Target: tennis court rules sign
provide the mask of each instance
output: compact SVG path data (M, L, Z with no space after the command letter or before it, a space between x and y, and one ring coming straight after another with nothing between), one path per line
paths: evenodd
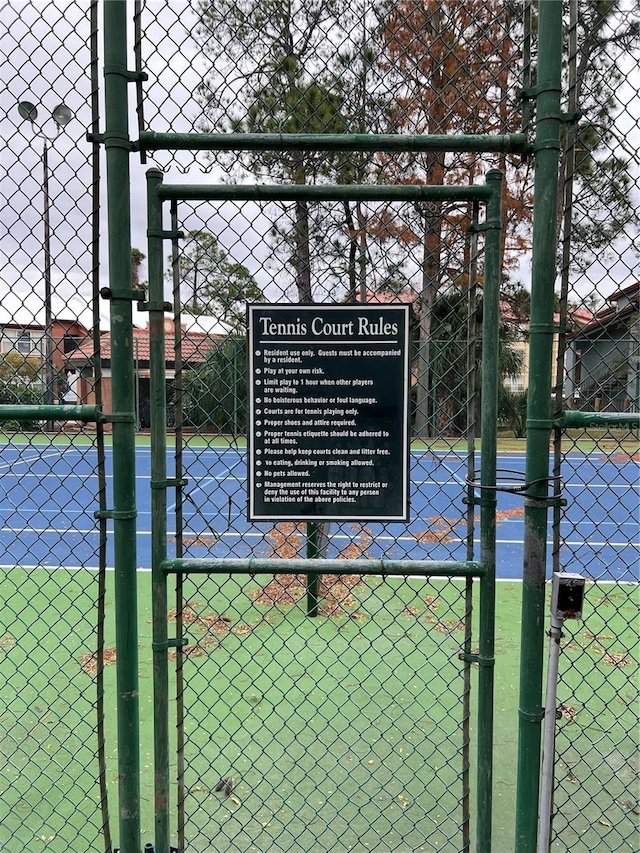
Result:
M315 520L407 521L409 510L409 409L410 387L409 344L409 306L399 304L343 305L255 305L248 306L249 368L249 390L248 517L251 521L288 519Z

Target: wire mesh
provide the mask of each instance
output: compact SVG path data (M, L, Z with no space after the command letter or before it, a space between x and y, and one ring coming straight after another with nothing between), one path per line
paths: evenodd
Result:
M189 830L185 850L250 849L306 850L311 849L459 850L461 821L462 664L458 657L464 638L464 586L454 582L430 583L423 579L366 579L351 575L323 578L321 615L310 619L304 610L305 577L278 575L185 582L182 616L189 643L183 650L185 721L184 774L186 823ZM305 533L291 529L286 537L288 547L300 547Z
M178 658L178 691L186 727L179 732L178 775L184 802L178 828L196 851L220 840L230 849L253 838L291 850L322 833L329 847L341 844L347 819L371 818L371 846L406 836L413 843L454 848L456 832L468 843L464 798L464 679L456 651L472 648L468 602L455 582L359 582L317 622L303 617L299 578L273 580L292 601L260 602L257 580L179 580L175 609L193 641ZM482 344L474 326L482 311L482 240L476 256L466 230L474 217L471 207L445 204L181 204L181 238L167 264L166 295L174 297L174 319L167 318L167 426L176 432L175 473L188 481L177 493L169 547L177 556L298 556L307 534L295 525L245 524L244 304L249 301L348 303L402 300L411 304L416 372L413 394L412 521L409 525L331 524L322 543L328 556L465 559L474 548L473 473L479 461L468 456L481 402L475 370ZM492 2L210 3L204 2L136 3L131 7L132 64L148 76L135 82L138 130L179 132L508 134L535 127L536 20L533 5ZM94 522L103 444L90 428L35 421L2 424L2 579L3 759L9 782L3 797L0 839L11 850L109 848L103 755L97 762L93 680L104 678L94 615L106 592L104 579L86 573L106 561L105 522ZM3 6L3 113L4 265L0 311L0 403L99 402L101 369L105 409L110 407L110 335L100 333L93 305L98 272L88 129L95 130L99 76L87 49L99 30L87 4L11 2ZM554 567L590 574L584 623L570 635L561 659L553 851L637 849L638 771L633 734L637 718L638 433L590 429L558 434L554 463L570 505L554 513ZM638 213L638 14L631 0L609 5L574 0L567 4L559 241L558 374L555 409L637 412L640 392L637 257ZM238 152L143 151L141 158L200 182L474 184L494 165L505 172L500 418L505 436L525 435L529 304L527 289L533 160L504 150L492 153ZM382 657L393 639L406 653L399 666L412 665L427 647L442 657L417 662L409 677L435 686L420 705L435 723L428 737L411 731L414 710ZM146 315L136 314L132 356L139 428L150 424L149 334ZM512 568L522 563L515 529L523 514L520 498L500 492L498 552ZM132 161L133 286L144 285L145 218L138 208L140 174ZM422 772L434 770L434 787L419 791L417 764L395 771L398 749L415 733ZM309 732L291 697L324 724L319 761L310 761ZM232 681L240 660L260 686L265 677L255 657L282 686L244 689ZM322 670L313 697L290 649L302 649ZM361 733L352 720L360 709L398 724ZM368 810L355 801L348 777L357 761ZM323 797L321 826L311 823L304 794ZM215 728L208 717L209 681L216 684ZM322 606L327 608L339 590L324 585ZM442 796L442 812L432 810L432 791ZM342 678L363 683L348 695ZM150 562L142 532L140 565ZM301 761L283 773L277 761Z
M638 847L639 776L637 728L638 704L638 554L639 510L638 433L634 428L593 428L557 432L555 444L556 473L562 473L567 508L555 510L553 570L580 571L588 580L583 622L566 622L559 674L556 749L556 781L551 850L631 851ZM595 412L628 413L639 412L639 296L637 243L640 190L637 135L627 130L637 123L638 15L632 4L621 4L601 17L592 4L573 4L567 24L566 106L581 115L568 123L561 156L562 185L560 342L555 405ZM613 547L605 556L604 545Z
M0 717L2 782L0 814L0 845L17 853L39 849L96 851L110 847L106 787L104 712L104 667L111 659L104 654L106 526L92 515L105 506L103 440L96 426L33 415L30 419L3 419L0 423L1 590L0 651L3 678ZM92 147L86 140L97 95L92 76L92 34L96 31L95 4L67 3L62 11L53 4L4 3L2 34L4 88L2 115L3 139L2 182L4 202L2 228L3 265L0 300L0 404L38 407L100 402L93 353L98 324L92 301L96 284L96 173Z

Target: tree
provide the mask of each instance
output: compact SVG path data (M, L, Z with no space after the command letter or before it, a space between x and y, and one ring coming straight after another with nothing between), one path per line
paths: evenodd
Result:
M4 354L0 354L0 403L13 405L20 404L25 405L29 404L42 405L44 401L44 394L40 379L40 374L42 367L42 359L31 357L26 357L14 350ZM3 424L3 428L16 431L38 429L39 425L38 421L8 421Z
M619 238L626 239L640 228L640 215L632 194L635 182L630 172L634 156L616 122L620 109L617 92L624 78L622 58L625 54L631 57L640 49L640 12L636 9L621 16L619 0L581 0L577 3L575 72L565 69L571 102L569 108L578 109L580 115L574 135L564 132L562 145L558 197L558 239L564 226L570 230L564 236L571 243L571 259L574 269L581 270L611 250Z
M187 422L195 426L213 429L219 432L235 436L244 434L246 427L246 397L247 393L246 378L246 348L244 338L231 336L218 341L212 349L207 351L203 364L184 373L184 409Z
M518 112L508 100L517 53L512 32L514 22L512 10L494 0L401 0L393 6L385 22L384 35L389 71L398 94L393 115L396 131L433 134L506 132L517 128ZM416 434L428 433L432 362L430 349L434 319L432 310L442 288L463 274L469 259L463 239L471 218L471 210L435 203L415 205L413 219L406 222L422 242L422 266L418 313L420 317L420 343L418 352ZM386 159L387 180L432 185L473 184L487 166L473 154L454 155L431 151L423 155ZM504 156L496 163L511 173L503 188L504 223L503 251L506 261L527 246L522 224L530 217L527 195L520 191L521 182Z
M250 272L244 265L230 260L228 255L220 246L216 236L206 231L194 230L188 232L184 248L178 259L180 283L186 286L190 298L182 305L185 311L192 314L204 314L214 316L235 331L244 327L247 302L264 302L264 295ZM171 278L172 273L168 272L166 277Z
M307 0L303 3L275 0L256 3L250 0L200 0L198 7L200 22L193 33L211 67L197 92L207 117L202 129L262 133L301 133L344 132L347 128L341 112L342 103L339 88L329 88L333 80L326 68L339 43L347 40L352 8L346 0ZM255 175L268 174L269 179L298 184L313 183L334 168L336 159L333 155L310 152L251 152L243 158L242 165ZM302 199L295 202L292 220L285 232L282 228L282 215L275 221L273 236L283 238L281 246L291 246L288 258L300 302L313 302L312 265L310 246L309 203ZM228 75L230 68L235 69L231 80ZM284 209L284 222L289 212Z

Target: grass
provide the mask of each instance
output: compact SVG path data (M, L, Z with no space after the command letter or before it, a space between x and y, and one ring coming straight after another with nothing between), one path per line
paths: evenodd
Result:
M463 636L457 623L464 609L459 583L375 580L349 589L332 615L308 620L299 605L261 605L259 578L241 587L237 579L215 579L185 580L190 647L185 661L187 828L191 851L219 850L369 850L459 850L460 696L462 685L458 656ZM0 779L0 847L17 853L102 851L98 802L95 720L95 681L91 669L94 635L96 580L90 573L13 569L2 574L0 725L2 772ZM559 700L566 705L557 736L560 759L556 825L565 840L551 849L604 853L638 847L637 818L628 797L637 781L637 682L638 678L637 587L590 587L584 621L567 627ZM520 585L514 583L497 584L495 716L494 853L513 852L517 730ZM150 576L138 575L142 842L153 842L152 694ZM107 772L112 828L117 834L115 665L105 667ZM112 576L108 576L107 650L114 650ZM236 781L229 796L215 790L220 779ZM471 740L481 737L473 711ZM478 669L472 669L472 695L476 697Z
M610 453L616 450L634 455L640 452L640 437L633 430L619 429L591 428L587 430L570 429L563 432L562 445L563 452L593 453L597 452ZM95 433L86 431L78 433L57 433L53 434L17 432L12 434L0 432L0 444L29 444L35 446L47 446L52 444L60 446L77 445L92 445L95 441ZM224 447L246 448L245 437L240 437L185 433L184 444L191 448ZM426 441L413 440L411 445L413 450L424 450L438 452L450 452L464 455L467 451L466 439L451 438ZM526 438L514 438L512 431L501 429L498 433L498 453L526 453ZM150 434L138 433L135 440L137 447L150 447ZM105 434L105 443L109 448L112 444L112 434ZM174 440L172 433L167 436L169 448ZM477 449L481 451L482 443L480 437L476 441Z

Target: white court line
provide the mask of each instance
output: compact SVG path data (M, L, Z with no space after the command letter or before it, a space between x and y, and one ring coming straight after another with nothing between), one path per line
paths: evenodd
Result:
M2 527L0 532L18 534L22 533L43 534L49 533L58 535L69 534L96 535L100 532L98 528L85 529L67 528L34 528L30 527L18 528ZM219 534L211 528L205 531L183 531L183 537L196 537L200 535L215 535L221 539L266 539L267 531L246 532L226 531ZM623 541L619 542L608 540L598 541L576 540L563 540L563 546L579 548L586 546L592 549L608 547L619 548L631 547L640 549L640 542ZM376 541L413 543L416 547L421 544L415 536L405 536L397 537L386 535L376 536ZM498 538L495 545L523 545L523 539L506 539ZM444 545L461 544L466 542L466 537L447 536L447 541L442 543ZM351 542L353 538L345 534L334 534L330 539ZM151 537L151 530L138 530L137 535L145 537ZM176 531L168 531L167 536L176 537ZM482 541L478 536L473 542L478 544ZM548 539L547 546L553 546L553 540ZM435 546L440 543L428 543Z
M88 572L95 575L99 571L98 567L78 565L59 565L27 564L23 562L18 565L12 564L0 564L0 570L4 571L23 570L27 571L42 570L49 573L58 571L69 572ZM627 586L635 587L640 586L639 581L599 579L586 579L586 584L600 586L604 585ZM520 577L508 578L496 577L496 582L520 584L524 581ZM150 574L153 570L148 567L136 567L136 574ZM405 580L400 576L386 576L387 581ZM405 579L425 579L423 575L407 575ZM114 566L106 566L105 571L112 574L115 570ZM452 582L462 582L462 579L451 578ZM550 585L551 581L547 578L546 585ZM269 574L267 571L260 574Z

